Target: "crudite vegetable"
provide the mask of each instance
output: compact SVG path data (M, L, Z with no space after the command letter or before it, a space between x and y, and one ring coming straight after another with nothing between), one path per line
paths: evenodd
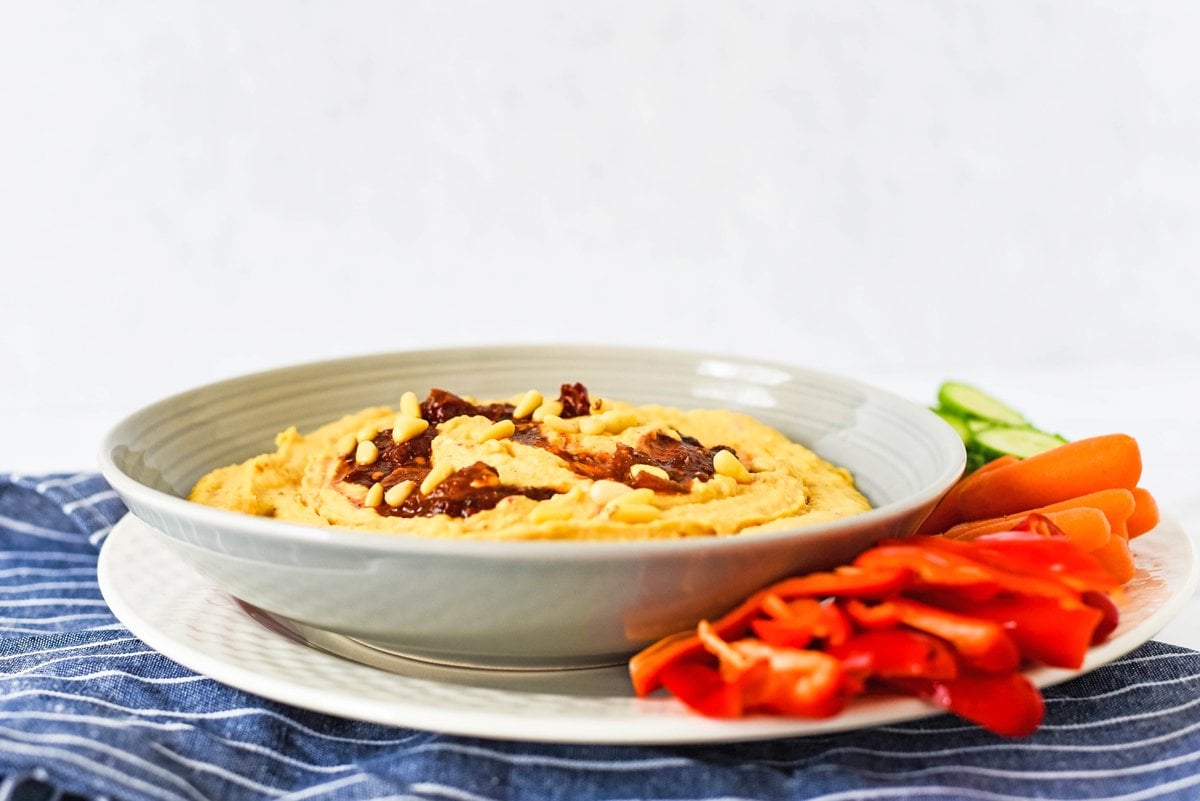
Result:
M1024 736L1035 730L1044 716L1041 694L1020 671L1033 664L1079 668L1090 646L1106 639L1118 623L1121 586L1136 574L1128 540L1151 531L1159 521L1154 497L1140 485L1141 459L1136 440L1120 433L1069 442L1034 430L1022 416L978 390L951 382L942 387L939 412L956 417L969 435L1010 432L1013 442L1028 443L1012 432L1033 432L1057 444L1025 454L1018 448L986 458L977 449L978 467L947 492L913 537L879 543L842 568L784 580L762 590L719 619L659 641L633 657L630 666L633 687L640 696L664 688L700 714L723 717L760 713L822 717L836 714L857 695L878 690L911 694L1005 736Z

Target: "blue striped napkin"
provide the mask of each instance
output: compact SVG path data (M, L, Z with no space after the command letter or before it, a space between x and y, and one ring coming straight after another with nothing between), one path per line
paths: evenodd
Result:
M638 799L920 799L994 801L1022 799L1200 799L1200 653L1152 641L1119 661L1047 691L1047 720L1036 736L1006 741L948 716L842 734L754 743L681 747L591 747L481 740L350 721L266 701L195 674L146 647L111 615L95 582L98 546L125 509L101 478L91 475L0 477L0 799L94 798L199 801L206 799L394 798L439 801Z

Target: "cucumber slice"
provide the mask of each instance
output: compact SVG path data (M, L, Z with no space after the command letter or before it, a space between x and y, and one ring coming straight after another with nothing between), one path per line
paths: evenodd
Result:
M935 408L931 410L945 421L956 431L965 444L971 440L972 433L966 420L958 416L946 412L940 409Z
M1028 428L1005 426L996 426L975 432L971 443L981 456L988 461L1003 455L1011 455L1020 458L1026 458L1059 446L1068 442L1063 437Z
M952 381L943 383L938 392L939 408L947 413L968 419L984 420L996 424L1011 426L1025 426L1029 423L1020 413L998 400L967 384Z

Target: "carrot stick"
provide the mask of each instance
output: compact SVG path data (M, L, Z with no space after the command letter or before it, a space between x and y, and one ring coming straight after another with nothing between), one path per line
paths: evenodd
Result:
M1158 525L1160 518L1156 501L1150 493L1143 488L1137 487L1132 490L1135 503L1134 511L1127 521L1127 525L1130 538L1139 536L1151 530Z
M1135 576L1136 568L1129 547L1127 537L1115 535L1110 537L1107 543L1091 553L1120 583L1126 583Z
M1055 514L1074 509L1095 509L1103 514L1111 531L1126 534L1128 521L1135 508L1134 495L1128 490L1118 488L1102 490L1033 509L1025 510L1012 514L961 523L947 530L943 536L955 539L972 539L985 533L1006 530L1031 514L1039 514L1053 520Z
M1103 511L1093 507L1079 507L1041 513L1044 517L1084 551L1092 551L1106 544L1112 533L1112 527ZM1023 514L1013 516L960 524L949 529L943 536L952 539L970 540L988 534L1009 530L1028 516Z
M958 495L958 506L963 519L981 519L1028 511L1104 489L1121 488L1132 490L1137 484L1141 471L1141 459L1136 440L1125 434L1110 434L1072 442L985 473Z
M1017 456L1005 455L983 465L970 474L962 478L946 492L917 530L918 534L933 534L941 532L964 520L959 512L958 499L964 490L986 473L1018 461Z

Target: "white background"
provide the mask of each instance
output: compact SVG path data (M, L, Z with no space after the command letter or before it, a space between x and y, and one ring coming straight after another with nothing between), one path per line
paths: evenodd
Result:
M1069 437L1125 429L1142 440L1148 485L1193 534L1200 529L1197 404L1200 383L1200 61L1194 53L1200 6L1190 2L826 2L822 3L611 2L607 3L4 3L0 17L0 471L92 470L98 439L119 417L163 395L233 374L334 355L475 342L605 342L689 347L769 358L846 373L928 402L942 377L975 380Z

